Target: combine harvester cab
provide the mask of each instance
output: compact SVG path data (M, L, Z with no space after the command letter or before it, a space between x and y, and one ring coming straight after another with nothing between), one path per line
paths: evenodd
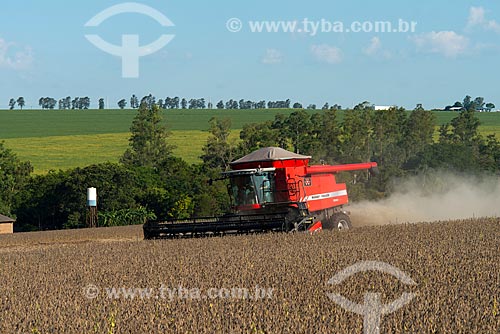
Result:
M350 219L342 209L348 202L346 183L336 183L335 174L345 171L374 170L377 166L375 162L343 165L323 165L309 166L310 156L300 155L275 147L261 149L231 163L231 171L223 172L223 179L229 179L228 191L233 204L233 212L219 217L197 218L186 220L149 221L144 226L144 235L146 239L205 236L238 233L251 233L271 231L305 231L314 232L324 229L347 229L351 227Z

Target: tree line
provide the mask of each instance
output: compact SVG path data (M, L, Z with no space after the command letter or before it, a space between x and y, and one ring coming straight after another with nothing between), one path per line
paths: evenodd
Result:
M86 189L92 186L98 188L98 202L101 224L108 225L142 223L145 219L173 217L182 218L217 215L228 211L230 207L226 186L222 181L210 184L209 180L218 177L221 171L227 170L231 161L262 147L275 146L312 156L312 162L333 164L377 161L380 167L380 175L372 179L366 172L339 175L339 180L348 183L351 200L383 198L392 192L392 180L410 175L423 175L437 169L452 170L469 174L493 173L498 175L500 171L500 143L494 135L484 136L478 132L479 121L474 110L463 110L447 124L442 125L436 134L436 118L432 111L424 110L420 105L410 112L396 106L386 111L373 110L369 104L359 104L357 108L339 112L334 108L312 113L303 109L295 110L289 114L278 114L270 121L245 125L239 134L239 140L231 140L231 119L211 119L209 125L210 135L203 149L202 163L190 165L180 158L173 155L168 133L160 107L150 99L141 104L130 128L129 148L123 153L119 163L107 163L61 171L52 171L45 175L31 175L33 168L29 162L20 161L14 153L0 144L0 212L17 216L17 229L22 230L73 228L86 226L87 211L85 205Z
M496 108L495 104L490 102L486 103L484 97L477 97L473 100L471 96L467 95L462 102L456 101L453 105L449 105L444 108L445 111L450 111L454 110L463 111L467 110L470 111L484 111L489 112Z
M214 109L214 104L210 101L207 102L205 98L193 98L189 99L177 97L157 98L151 94L145 96L140 99L134 93L129 100L124 98L119 100L116 104L120 109L124 109L129 105L133 110L144 104L150 107L156 105L162 109ZM220 100L216 103L215 108L220 109L289 109L291 104L290 99L274 101L254 101L242 99L238 100L231 99L227 101ZM68 96L57 100L52 97L41 97L37 104L43 109L57 109L62 110L73 109L90 109L91 100L88 96L82 97L73 97ZM17 99L11 98L8 105L10 110L16 109L16 105L22 110L26 105L24 97L18 97ZM104 98L98 98L98 109L106 109L106 104ZM297 102L293 104L293 108L302 108L302 104ZM316 109L316 105L312 104L307 108L312 109ZM324 105L328 106L328 102Z
M304 110L296 110L289 115L277 114L273 121L245 125L240 133L240 142L229 141L230 127L230 120L211 119L211 135L204 149L203 161L207 165L225 170L229 168L230 161L262 147L275 146L312 156L313 162L334 164L373 161L378 162L381 172L378 177L369 179L366 172L360 183L350 178L349 182L356 182L350 194L353 199L373 199L390 194L391 180L439 169L468 173L500 173L500 143L494 135L483 136L478 132L479 121L474 110L464 110L448 123L440 126L438 140L434 139L436 125L436 117L432 111L424 110L420 104L411 113L401 108L393 107L388 110L373 110L370 106L361 104L357 108L344 111L342 120L335 109L325 110L319 113L309 113Z
M150 94L139 99L134 93L129 100L131 109L137 109L140 105L145 104L150 107L155 104L160 108L165 109L214 109L214 105L211 101L207 103L205 98L193 98L189 99L176 97L157 98ZM215 104L216 109L272 109L304 109L303 104L299 102L292 103L290 99L273 101L254 101L242 99L229 99L228 101L220 100ZM74 109L89 109L91 100L88 96L72 98L69 96L57 100L51 97L41 97L37 104L43 109L55 109L57 105L59 110ZM451 105L448 105L441 110L450 111L461 111L465 110L482 111L491 111L497 107L491 102L486 103L484 97L477 97L473 100L471 96L467 95L462 102L458 101ZM16 105L22 110L25 105L25 99L21 96L16 99L12 98L9 101L9 110L15 109ZM366 101L355 106L354 109L375 109L376 106ZM327 101L320 109L325 110L329 109L342 110L342 106L338 104L330 105ZM121 109L125 109L128 103L127 99L124 98L117 101L117 106ZM106 106L104 98L98 98L98 109L105 109ZM306 109L317 110L317 104L309 104Z
M140 105L145 104L150 107L153 105L157 105L160 109L214 109L214 104L210 101L207 102L205 98L193 98L189 99L177 97L167 97L164 99L158 99L150 94L143 97L140 101L134 93L130 99L130 108L138 108ZM238 100L229 99L228 101L220 100L215 104L215 109L224 109L233 110L240 109L244 110L251 109L291 109L291 99L284 100L270 101L261 100L259 101L254 101L242 99ZM127 99L122 99L117 102L117 104L120 109L124 109L127 105ZM297 102L293 104L293 108L302 108L302 104ZM316 109L316 105L310 105L308 109ZM328 107L328 103L324 104L329 108ZM335 106L339 107L336 103Z
M69 95L68 97L62 98L57 101L57 100L51 97L41 97L38 102L38 105L43 109L52 110L56 108L57 105L59 110L74 109L89 109L91 101L89 97L76 97L72 99ZM16 105L22 110L25 106L25 101L24 97L20 97L16 99L12 98L9 101L9 109L11 110L15 109ZM100 98L99 101L99 109L104 109L104 99Z

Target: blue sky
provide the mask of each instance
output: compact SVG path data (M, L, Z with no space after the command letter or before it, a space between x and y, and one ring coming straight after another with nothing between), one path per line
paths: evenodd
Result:
M500 90L498 86L500 55L500 3L494 0L474 1L451 0L439 1L359 1L262 1L139 1L163 14L174 23L174 27L163 27L150 17L135 13L125 13L109 18L97 27L84 27L85 23L104 9L125 2L117 1L50 1L20 0L1 3L0 29L0 108L6 108L10 98L25 97L27 107L36 107L39 97L89 96L95 108L99 97L107 98L110 107L116 108L116 101L134 94L141 96L151 93L158 98L169 96L204 97L213 101L242 98L255 100L284 99L321 106L326 102L350 106L366 100L378 105L399 105L412 109L418 102L429 108L441 107L463 98L466 94L485 97L486 101L500 105ZM301 21L306 20L313 22L342 22L346 28L353 22L388 21L397 26L399 19L417 23L415 32L317 32L313 37L311 32L250 32L250 21ZM122 34L138 34L141 45L151 43L162 34L175 34L174 39L159 51L139 59L139 78L122 78L122 60L98 49L85 38L85 34L97 34L109 43L120 44ZM238 18L242 24L240 32L229 32L226 23L230 18Z

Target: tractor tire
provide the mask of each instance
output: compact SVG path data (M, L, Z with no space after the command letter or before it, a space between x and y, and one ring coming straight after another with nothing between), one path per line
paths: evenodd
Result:
M352 226L351 221L348 215L342 212L337 212L327 219L325 221L323 225L323 228L329 230L347 230L351 228Z

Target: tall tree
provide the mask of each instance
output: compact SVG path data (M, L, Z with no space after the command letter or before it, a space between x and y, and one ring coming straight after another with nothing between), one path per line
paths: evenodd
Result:
M71 107L71 98L72 97L68 96L67 97L63 99L63 108L66 109L70 109Z
M290 138L292 143L294 152L297 153L306 153L310 145L310 139L309 135L312 127L310 118L306 111L302 110L299 110L292 113L285 119L284 123L288 137Z
M313 114L311 117L312 123L316 125L314 128L317 133L316 136L317 137L321 148L322 158L329 163L333 163L334 161L338 161L339 156L340 136L341 136L340 125L337 119L337 114L336 110L332 109L330 110L326 110L320 114ZM315 122L314 118L319 118L319 120Z
M71 102L71 109L76 110L74 109L79 109L80 101L79 103L80 98L79 97L75 97Z
M404 145L404 136L407 120L407 114L404 108L392 107L388 110L378 110L372 111L372 125L371 138L370 148L372 156L367 158L375 159L380 164L380 174L373 182L378 185L379 190L384 191L387 184L390 178L403 176L404 172L400 167L406 160L406 153Z
M404 160L404 149L402 144L407 120L407 115L404 108L392 107L387 110L376 110L372 112L372 125L373 129L372 134L373 144L372 148L374 156L375 156L380 164L396 166L400 165Z
M139 108L138 113L134 119L130 130L132 134L129 140L129 147L122 157L121 162L129 166L134 166L157 167L166 159L171 156L173 146L167 143L167 139L169 134L165 125L163 125L163 118L159 107L155 103L149 108L145 102Z
M81 107L81 108L85 109L89 109L91 100L90 99L88 96L86 96L82 98Z
M100 98L98 102L99 108L100 109L104 109L105 107L104 98Z
M118 101L118 103L117 103L120 109L124 109L126 105L126 100L124 99L120 99L122 100Z
M23 162L19 160L15 153L5 147L3 142L0 142L0 212L7 215L11 214L12 207L15 195L19 192L29 179L30 173L34 170L30 162Z
M146 104L147 107L150 108L154 105L156 104L156 98L151 94L148 95L143 97L141 100L140 104Z
M484 99L483 97L476 97L474 101L473 102L474 110L483 110L485 104Z
M210 130L211 136L207 139L207 143L203 148L204 153L201 157L205 164L213 168L219 167L223 170L229 170L229 164L233 159L235 150L235 146L230 143L229 139L231 124L231 120L227 118L220 120L214 117L209 120L210 126Z
M135 109L139 107L139 102L137 96L134 94L133 94L130 100L130 107Z
M433 136L435 131L436 121L436 115L431 111L424 110L423 105L418 105L410 114L404 131L404 145L407 158L411 157L425 149L429 145L433 143Z
M472 106L472 100L471 96L467 95L464 99L462 105L464 109L465 107L465 110L470 110Z
M24 97L20 97L17 99L17 103L21 110L22 110L25 105L25 101Z
M491 103L487 103L485 106L487 111L490 111L495 108L495 104Z
M180 98L178 97L174 97L172 100L172 109L179 109Z
M475 113L473 109L469 109L461 112L458 116L451 120L450 124L452 128L452 140L457 143L465 144L469 144L476 143L480 137L478 129L480 124L480 122Z
M353 110L346 110L342 124L342 138L341 149L343 162L360 162L370 160L372 153L371 140L370 135L372 127L371 120L372 109L370 105L365 108L360 108Z
M279 129L273 129L272 127L273 121L267 121L262 123L257 123L245 124L240 134L241 141L238 146L238 151L239 155L243 156L263 147L275 146L279 146L279 143L277 142L278 134Z
M12 97L9 101L9 109L12 110L15 108L16 100L13 98Z

